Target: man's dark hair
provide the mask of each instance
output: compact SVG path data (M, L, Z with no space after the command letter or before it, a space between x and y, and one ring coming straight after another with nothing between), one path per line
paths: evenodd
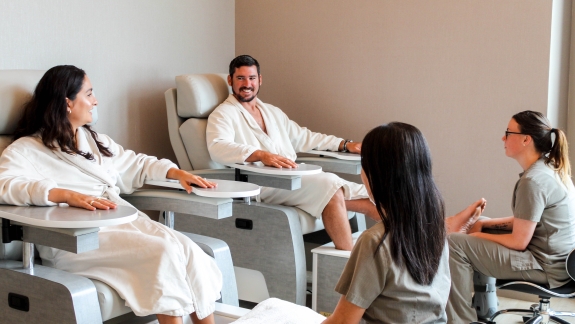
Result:
M230 77L233 77L234 71L235 73L236 68L239 68L243 66L254 66L254 64L257 68L258 76L260 75L260 66L257 60L252 57L248 55L240 55L235 58L230 62L229 69L229 73Z
M390 251L394 263L400 267L405 266L415 282L421 285L430 285L437 272L446 242L446 231L444 221L444 201L433 179L432 170L431 155L423 134L414 126L397 121L374 128L366 135L362 143L361 152L361 163L370 187L374 201L385 230L384 240L389 236Z

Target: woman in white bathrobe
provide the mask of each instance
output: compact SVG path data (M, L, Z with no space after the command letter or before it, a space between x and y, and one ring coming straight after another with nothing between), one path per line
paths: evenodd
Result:
M15 133L15 140L0 156L0 203L24 206L30 205L47 206L62 203L90 210L114 208L118 205L130 205L118 195L132 192L143 185L146 179L157 180L176 179L191 193L191 183L203 187L214 187L213 183L179 169L170 161L125 150L106 135L96 133L87 124L92 121L92 110L97 104L90 81L83 70L72 66L56 66L46 72L35 89L32 99L27 105ZM161 324L182 322L182 316L190 314L194 323L214 323L213 313L222 285L221 274L214 261L187 237L152 220L142 213L132 223L102 228L99 233L100 249L78 254L47 247L37 246L44 264L59 269L104 282L114 288L138 317L156 314Z

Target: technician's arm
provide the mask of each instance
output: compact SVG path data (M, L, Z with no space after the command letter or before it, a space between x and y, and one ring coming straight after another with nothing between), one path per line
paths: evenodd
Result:
M333 314L326 319L322 324L336 324L355 323L359 323L366 309L361 308L358 306L347 301L344 296L341 296L339 301L335 309Z
M490 229L510 231L513 229L514 217L510 216L508 217L490 219L492 218L482 219L478 220L471 228L468 232L468 234L474 233L476 232L480 232L484 229Z
M526 249L533 236L537 223L532 221L515 218L511 221L511 225L504 225L507 226L511 226L512 230L512 234L491 234L480 232L471 233L470 235L486 239L502 245L513 250L522 251ZM491 226L502 226L496 224ZM501 227L496 227L500 229L506 229ZM502 220L509 219L508 218L500 219Z

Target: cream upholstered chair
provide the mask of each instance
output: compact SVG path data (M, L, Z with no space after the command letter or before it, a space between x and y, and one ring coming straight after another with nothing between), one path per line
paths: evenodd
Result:
M233 217L216 222L206 219L196 219L188 217L177 217L175 224L176 229L219 238L226 241L230 247L235 266L259 271L263 274L270 296L305 305L306 269L312 268L306 262L303 237L324 229L322 221L297 208L257 203L248 205L238 202L234 204ZM208 178L234 180L234 170L212 161L207 148L206 139L207 118L212 111L229 96L230 92L226 74L191 74L176 76L176 88L168 89L165 94L170 140L181 169L191 170ZM360 218L360 229L365 229L365 222L363 216L355 217L355 213L348 213L353 228L357 229L357 219ZM243 224L247 221L254 225L250 231L237 224ZM314 158L308 163L321 164L322 159ZM236 271L242 300L241 277ZM258 176L250 175L247 180L251 182ZM253 182L265 186L265 182ZM250 300L256 302L260 300Z
M5 323L100 323L131 312L117 293L104 283L55 269L38 265L32 273L22 270L22 243L18 239L9 243L0 243L0 296L6 297L10 292L25 297L29 302L29 311L16 310L4 300L0 303L0 322ZM45 71L15 70L0 70L0 154L12 141L11 135L21 114L21 107L28 99ZM195 234L183 233L196 242L205 252L214 257L224 276L224 287L222 291L222 303L238 306L237 293L232 263L229 249L223 241ZM178 192L167 192L160 190L150 190L135 193L134 197L155 201L157 210L164 210L168 206L176 210L193 208L197 201L205 201L196 196ZM45 242L47 233L58 232L61 237L74 239L82 235L90 234L97 235L98 228L77 230L69 229L51 229L43 228L39 234ZM231 199L214 199L216 204L231 204ZM3 228L0 237L7 232L9 228Z

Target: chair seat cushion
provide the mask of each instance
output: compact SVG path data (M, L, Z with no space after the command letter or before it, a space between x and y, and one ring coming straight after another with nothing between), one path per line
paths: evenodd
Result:
M312 216L306 212L298 208L295 208L298 214L302 230L302 234L306 234L314 232L321 230L325 228L322 220ZM354 217L356 213L348 211L348 220Z
M129 313L131 310L129 307L125 306L125 301L120 297L116 291L106 284L98 280L92 279L91 280L94 284L96 288L101 312L103 322L104 321Z
M516 280L497 280L496 285L499 289L504 289L516 291L549 298L554 297L571 298L575 297L575 281L572 280L568 283L558 288L550 289L548 285L538 284L533 283L524 281ZM506 286L499 287L504 284Z

